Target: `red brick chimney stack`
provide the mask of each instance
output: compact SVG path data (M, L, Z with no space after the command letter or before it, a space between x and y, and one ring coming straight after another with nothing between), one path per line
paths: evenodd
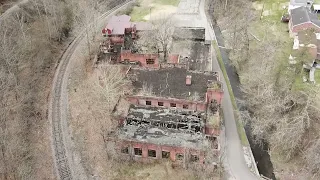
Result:
M187 75L186 78L186 85L190 85L189 86L191 85L192 76L191 75Z

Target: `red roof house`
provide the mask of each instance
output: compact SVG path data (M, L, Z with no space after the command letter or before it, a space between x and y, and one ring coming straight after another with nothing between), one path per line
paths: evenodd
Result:
M107 25L103 30L102 28L102 34L109 37L112 44L123 44L124 42L124 35L130 33L132 34L132 38L136 38L136 32L148 30L152 30L152 26L150 23L144 22L130 22L131 18L130 16L126 15L121 15L119 16L112 16Z

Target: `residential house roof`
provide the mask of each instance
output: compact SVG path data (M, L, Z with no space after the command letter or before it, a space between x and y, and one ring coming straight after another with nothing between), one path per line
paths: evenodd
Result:
M111 34L118 35L124 34L125 32L125 28L128 28L132 26L132 23L130 21L131 17L126 15L121 15L119 16L112 16L107 25L106 28L107 29L111 30Z
M131 18L130 16L126 15L121 15L119 16L112 16L107 25L105 29L109 29L110 30L112 35L122 35L125 33L125 29L128 28L130 28L136 26L136 30L140 31L151 30L152 28L152 24L145 22L130 22Z
M307 8L302 6L303 7L296 8L291 10L291 20L292 26L294 26L302 24L311 22L312 23L320 28L320 21L317 16L318 15L311 12Z

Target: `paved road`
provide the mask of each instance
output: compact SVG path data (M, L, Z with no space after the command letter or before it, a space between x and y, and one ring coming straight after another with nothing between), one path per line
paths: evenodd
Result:
M221 81L223 82L224 92L224 96L222 104L222 108L224 113L225 129L225 146L221 148L223 156L223 163L226 170L227 175L227 179L248 180L254 180L261 179L250 171L246 163L244 158L244 154L243 150L237 130L236 121L234 117L234 113L228 89L224 78L225 77L221 76ZM198 14L192 14L188 12L184 13L178 10L179 14L175 16L182 21L178 24L182 26L187 25L190 27L206 27L206 40L216 40L215 35L212 26L208 22L205 11L205 0L201 0L199 5L199 9ZM213 47L212 50L212 70L217 71L222 75L222 73L215 55ZM189 6L185 4L187 0L183 0L183 8ZM194 8L194 5L189 5L190 7ZM187 2L192 3L192 0Z

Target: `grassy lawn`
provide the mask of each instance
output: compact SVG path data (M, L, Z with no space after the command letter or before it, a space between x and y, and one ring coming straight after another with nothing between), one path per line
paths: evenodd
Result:
M320 4L320 0L314 0L314 4Z
M130 16L132 21L146 21L144 18L149 15L152 10L152 14L153 14L158 10L163 10L163 8L168 7L164 5L167 5L176 6L179 4L180 0L138 0L133 7L128 7L125 13L122 12L122 14L126 14Z
M212 43L214 47L218 61L224 77L229 93L233 107L234 111L237 113L239 112L236 104L235 97L232 90L226 70L225 66L224 65L220 50L216 42L214 40L213 43ZM245 132L244 127L241 121L239 121L239 118L236 113L235 116L237 127L238 134L239 134L242 145L246 146L250 144L249 143Z
M315 72L315 78L316 84L320 84L320 69L317 69Z
M154 0L153 2L157 4L163 5L167 5L178 6L178 5L180 1L181 0Z
M140 6L141 7L135 6L134 5L132 12L130 13L131 19L131 21L137 21L135 22L141 21L145 21L144 18L146 16L150 13L150 9L146 7Z

